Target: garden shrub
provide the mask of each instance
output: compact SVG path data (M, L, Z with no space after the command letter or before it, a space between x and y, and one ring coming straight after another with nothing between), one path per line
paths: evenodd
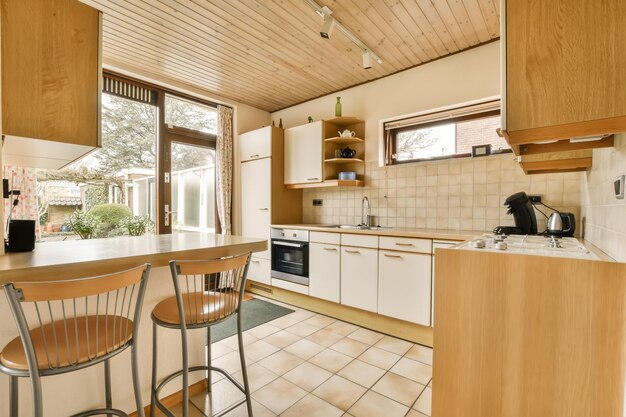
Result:
M97 221L97 225L94 237L106 237L119 236L120 234L119 229L128 218L132 217L132 212L130 208L121 204L104 204L93 207L87 213Z

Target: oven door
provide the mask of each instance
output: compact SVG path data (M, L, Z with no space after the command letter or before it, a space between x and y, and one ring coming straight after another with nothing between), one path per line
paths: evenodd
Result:
M272 277L299 284L308 286L309 282L309 246L308 242L304 242L280 240L274 239L272 242Z

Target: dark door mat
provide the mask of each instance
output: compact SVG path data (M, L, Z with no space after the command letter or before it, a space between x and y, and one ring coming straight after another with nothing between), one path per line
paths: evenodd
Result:
M243 331L245 331L296 311L259 299L255 298L243 303L242 308L242 323ZM237 327L236 316L234 315L225 321L212 327L211 330L211 342L214 343L231 336L237 334Z

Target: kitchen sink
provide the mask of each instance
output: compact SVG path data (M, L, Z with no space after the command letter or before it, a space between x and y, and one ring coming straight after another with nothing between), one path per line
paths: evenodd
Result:
M338 229L357 230L379 230L392 229L389 227L375 226L371 226L349 225L323 225L322 227Z

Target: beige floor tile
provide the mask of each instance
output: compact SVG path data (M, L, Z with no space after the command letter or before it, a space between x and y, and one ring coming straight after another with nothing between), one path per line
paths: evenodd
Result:
M307 394L307 392L288 381L282 378L279 378L266 385L251 395L257 401L277 415L282 413L302 398Z
M417 345L412 346L409 350L405 355L405 357L427 364L432 366L433 356L433 349L431 348L415 344Z
M311 394L310 393L298 402L281 415L281 417L341 417L344 412L323 400Z
M368 391L365 395L356 402L348 411L355 417L404 417L409 408L386 397L372 391Z
M369 348L370 346L366 344L346 337L345 338L330 346L330 348L337 351L345 354L351 357L356 358Z
M304 322L301 322L289 327L285 329L287 331L301 337L305 337L319 330L319 327L308 324Z
M284 330L281 330L277 332L264 338L265 341L281 349L287 346L292 344L301 339L300 337L292 333L288 332Z
M365 343L369 345L373 345L374 344L384 337L384 335L377 332L372 331L368 329L361 328L351 333L348 337L355 340Z
M426 386L432 377L432 367L423 363L406 358L402 358L391 368L391 372L393 372L417 382Z
M201 417L206 416L202 412L197 409L190 400L189 409L188 407L189 413L189 417ZM183 411L182 404L178 404L169 408L171 412L178 416L182 416ZM155 417L159 417L166 416L160 410L157 410Z
M305 320L316 315L317 313L308 310L296 308L296 310L294 313L290 313L287 317L301 321Z
M328 317L328 316L318 314L303 321L306 323L317 327L318 327L322 328L332 324L337 321L336 319Z
M432 396L432 390L430 387L426 387L414 405L413 408L418 411L428 416L432 415L431 414Z
M361 355L358 358L358 359L370 364L386 370L390 369L401 357L401 356L376 347L371 347Z
M211 393L205 393L197 395L191 398L192 403L206 414L215 413L223 410L244 398L244 394L233 384L229 381L225 379L213 384Z
M307 339L312 341L323 346L328 347L335 343L344 338L345 337L324 328L308 336L307 335Z
M422 392L425 387L423 385L391 372L387 372L372 388L372 390L377 392L409 407L413 405L415 401Z
M328 371L334 373L338 371L354 359L351 357L331 349L326 349L310 359L309 358L309 362L319 366Z
M281 329L268 323L255 327L245 332L248 333L259 339L262 339L274 333L278 332Z
M258 340L244 347L245 356L251 360L251 361L256 362L278 351L279 348L262 340Z
M250 386L251 393L259 389L268 383L276 379L278 376L266 368L258 364L253 364L247 367L248 375L248 379ZM239 381L243 386L243 380L241 371L234 373L233 375L235 379Z
M237 335L233 335L221 341L229 347L234 350L238 350L238 342ZM257 338L252 335L248 333L244 333L243 336L244 347L258 340L258 338Z
M406 417L430 417L428 416L413 409L412 409L407 413Z
M325 329L343 335L341 336L346 336L359 329L359 327L353 324L340 321L336 321L336 322L326 327Z
M253 413L254 417L276 417L276 415L268 409L256 401L257 400L252 399L252 403ZM234 410L226 414L224 417L249 417L246 404L242 404L242 405L238 407Z
M211 346L211 355L213 359L216 359L229 353L233 351L233 349L221 341L220 342L212 343Z
M312 391L333 375L322 368L308 362L305 362L283 375L283 378L293 383L308 392Z
M231 352L212 361L212 365L223 369L228 372L232 374L236 372L241 370L241 366L239 353L236 351Z
M301 321L290 317L287 315L274 320L268 323L274 326L283 329L293 325Z
M337 375L334 375L328 380L312 392L317 396L336 407L344 411L348 410L367 390L363 387Z
M404 355L413 345L412 343L399 339L389 336L385 336L374 345L377 347L399 355Z
M281 350L259 361L259 364L263 366L274 373L280 376L294 368L304 362L302 359L288 352Z
M305 360L307 360L320 352L325 349L325 347L314 342L310 341L306 339L302 339L286 347L284 350L297 356Z
M338 372L337 374L349 380L365 387L369 388L385 374L385 370L379 368L359 360L355 359Z

